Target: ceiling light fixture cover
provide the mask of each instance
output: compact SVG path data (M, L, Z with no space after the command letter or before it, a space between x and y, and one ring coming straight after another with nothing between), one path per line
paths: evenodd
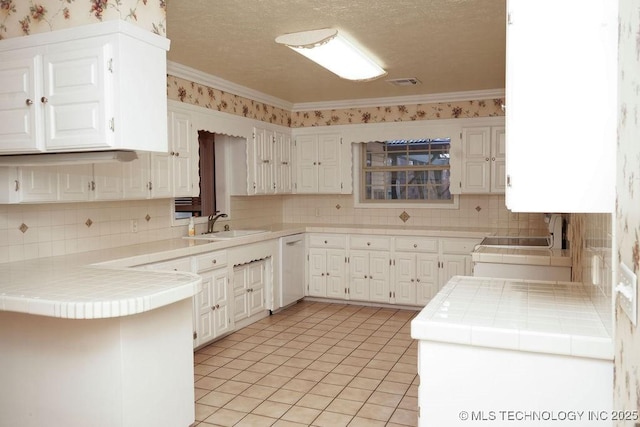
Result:
M274 40L278 43L285 45L332 72L345 79L352 80L371 80L385 75L386 71L339 34L336 29L321 29L281 35Z

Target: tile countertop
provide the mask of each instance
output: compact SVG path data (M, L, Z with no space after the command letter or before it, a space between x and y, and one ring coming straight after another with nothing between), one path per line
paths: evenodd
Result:
M127 268L139 265L199 254L306 232L400 235L479 238L493 234L491 230L472 228L460 228L389 226L372 227L349 224L339 225L313 224L277 224L263 228L270 232L240 237L232 240L213 242L178 238L82 253L0 264L0 310L64 318L85 319L114 317L140 313L190 297L201 290L201 279L196 274L155 272Z
M569 250L541 248L511 248L487 246L478 246L472 253L472 261L475 262L534 265L566 267L572 267L572 262L571 255Z
M459 276L454 276L411 323L411 335L414 339L541 353L613 360L613 343L581 283L567 282L550 282Z

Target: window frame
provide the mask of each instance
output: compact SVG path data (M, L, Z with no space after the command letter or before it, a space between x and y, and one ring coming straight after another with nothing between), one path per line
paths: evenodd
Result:
M401 209L403 210L408 208L415 209L441 209L446 210L459 208L459 197L451 189L451 182L450 187L451 201L440 202L420 200L398 199L376 199L368 201L364 200L364 190L365 174L364 159L366 155L366 143L375 141L364 141L352 144L353 174L352 174L354 182L353 188L354 208ZM450 162L449 164L450 176L454 167L452 163L452 148L450 148ZM450 136L450 144L453 144L454 138Z

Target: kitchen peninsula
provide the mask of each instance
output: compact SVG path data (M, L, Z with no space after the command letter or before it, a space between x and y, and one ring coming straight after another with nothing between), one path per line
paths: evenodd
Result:
M190 273L158 272L82 265L87 258L80 255L73 257L54 257L0 265L0 357L2 390L0 394L0 425L42 426L52 424L70 426L188 426L194 421L193 393L192 308L191 297L201 289L201 277Z

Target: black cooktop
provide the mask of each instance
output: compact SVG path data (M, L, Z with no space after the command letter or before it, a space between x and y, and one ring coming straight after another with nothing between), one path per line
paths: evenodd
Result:
M503 237L499 236L490 236L484 238L480 245L491 246L506 246L529 247L547 248L551 246L550 237L513 237L507 236Z

